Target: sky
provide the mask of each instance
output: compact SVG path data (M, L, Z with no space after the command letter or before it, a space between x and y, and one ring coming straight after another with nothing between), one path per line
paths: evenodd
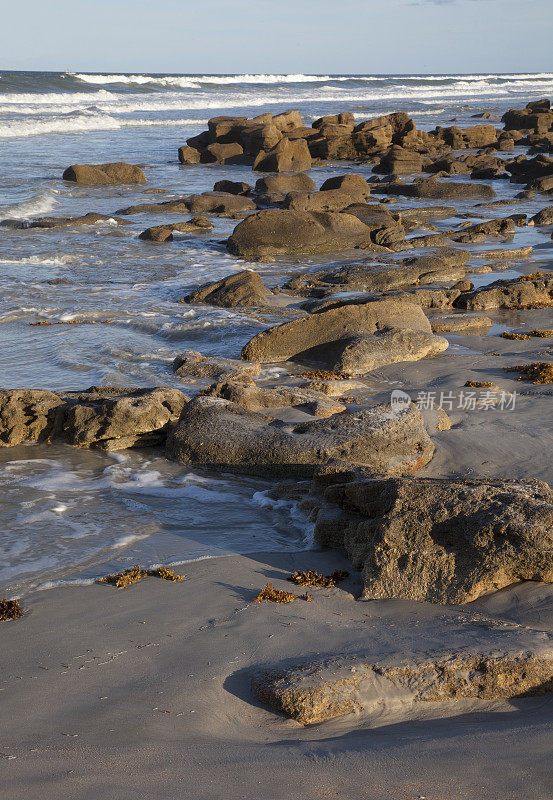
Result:
M0 69L107 72L210 73L311 73L320 74L536 72L553 72L552 40L553 32L553 0L200 0L16 0L3 0L0 40Z

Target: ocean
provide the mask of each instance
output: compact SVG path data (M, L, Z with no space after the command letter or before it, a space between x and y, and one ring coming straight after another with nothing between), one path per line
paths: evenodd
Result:
M150 75L29 72L0 72L0 219L30 219L41 215L72 216L94 211L111 214L120 207L157 200L142 187L85 187L63 183L60 175L69 164L125 161L143 165L151 188L166 190L159 200L208 190L220 179L253 181L249 167L179 166L176 149L217 115L249 115L298 107L307 125L320 115L352 110L358 120L397 110L407 111L423 130L454 123L463 127L480 121L474 116L486 110L499 117L504 111L553 94L553 73L496 75ZM122 228L110 220L87 227L15 230L4 228L0 239L0 333L3 388L81 389L97 384L126 386L183 385L170 369L173 358L186 349L234 357L264 323L246 311L187 307L177 302L192 288L248 266L228 253L223 243L237 222L214 217L215 227L210 237L181 237L165 247L138 240L139 231L173 218L142 214L129 218L133 224ZM259 480L192 471L145 450L106 454L63 447L33 445L0 449L0 482L4 497L0 512L0 591L7 595L65 580L88 581L110 568L136 562L173 563L229 553L311 547L312 525L295 504L269 500L267 483ZM269 284L296 270L321 263L312 258L254 266ZM76 320L110 319L109 325L33 326L31 322ZM334 164L312 172L317 183L348 168ZM517 237L517 246L537 242L531 229ZM510 197L517 190L506 184L498 192Z

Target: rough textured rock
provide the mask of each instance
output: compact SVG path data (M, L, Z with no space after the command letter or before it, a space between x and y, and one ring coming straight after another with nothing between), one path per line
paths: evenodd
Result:
M379 292L456 279L464 276L469 268L465 267L471 255L467 250L449 250L445 248L429 255L410 257L394 262L354 265L322 270L318 272L304 272L292 277L285 286L286 290L295 293L320 297L322 292L326 294L353 290Z
M255 185L255 192L261 194L280 194L285 195L292 191L307 192L315 191L316 186L313 180L307 175L303 173L296 174L290 174L268 175L258 179Z
M428 462L433 454L433 446L424 427L420 411L412 404L397 414L393 413L389 405L381 405L353 413L343 412L326 419L288 425L265 414L248 411L222 398L198 397L186 405L178 423L167 442L167 456L183 463L201 465L205 467L272 476L312 476L317 469L333 460L346 465L362 465L375 474L403 474L414 471Z
M200 151L192 147L188 146L181 146L178 150L178 159L181 164L199 164L201 156Z
M261 151L256 158L254 162L253 169L257 171L272 172L302 172L311 170L311 156L306 140L300 139L292 141L285 138L280 140L269 152Z
M73 445L113 450L163 444L171 425L178 420L181 412L188 399L180 390L168 388L140 389L124 389L105 387L93 387L85 392L64 393L63 419L61 423L63 439Z
M536 225L553 225L553 205L543 209L531 218Z
M122 162L117 162L98 165L82 164L76 164L69 167L65 170L62 176L64 180L92 185L141 184L146 183L146 178L140 167Z
M260 276L250 269L228 276L221 280L207 284L183 298L183 302L194 304L205 304L228 308L243 306L263 306L267 304L268 298L271 293L264 285Z
M363 570L364 599L392 597L446 604L471 602L486 592L499 589L521 580L553 581L553 493L546 483L535 481L424 479L426 478L358 481L329 487L324 494L326 502L317 519L315 537L320 544L345 547L355 567Z
M260 363L253 363L249 364L239 360L215 356L207 357L198 352L189 350L176 357L173 362L173 370L180 378L221 380L234 379L257 375L260 371Z
M394 144L380 160L379 166L375 167L375 172L382 172L391 174L400 175L419 173L422 171L423 163L421 154L411 150L409 150Z
M370 241L370 230L358 219L350 214L326 212L311 213L280 209L270 209L255 213L238 224L228 241L227 246L230 252L248 260L261 260L279 255L296 254L307 254L351 249L362 242Z
M143 389L131 389L103 387L93 387L83 392L56 393L39 390L5 390L0 393L0 445L11 446L27 441L62 441L81 447L93 447L112 450L138 446L146 446L164 443L169 425L177 420L188 398L179 390L167 388Z
M256 335L242 349L242 358L266 363L286 361L295 358L305 358L318 353L313 350L322 346L323 356L333 344L350 340L357 336L365 336L391 328L415 331L431 334L430 324L420 306L407 302L392 300L376 300L376 301L351 304L319 313L315 313L271 328Z
M436 624L444 638L449 634L462 642L460 647L404 655L396 654L379 657L367 650L349 655L338 655L255 670L251 680L254 697L273 709L305 725L316 724L353 711L378 712L387 704L406 709L417 703L473 698L484 700L516 698L540 695L553 690L553 641L550 634L523 628L505 631L500 621L488 621L489 630L475 634L473 626L465 625L465 632L457 621L449 620L449 631ZM472 628L470 637L466 635L466 628Z
M520 309L536 307L546 307L553 306L553 278L545 277L533 280L516 279L510 280L499 280L479 289L461 294L454 302L455 307L470 310L484 310L498 308L505 308Z
M0 446L13 446L29 441L41 441L50 439L54 432L59 408L64 403L58 394L44 390L27 390L0 390Z

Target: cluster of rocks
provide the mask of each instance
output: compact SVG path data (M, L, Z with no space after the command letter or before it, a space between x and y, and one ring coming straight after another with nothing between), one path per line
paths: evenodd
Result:
M179 148L179 159L182 164L247 164L255 170L270 172L308 171L312 163L321 159L340 160L361 160L375 165L375 171L396 175L420 173L424 166L454 150L471 149L512 150L515 144L534 136L546 136L552 129L550 112L545 110L545 101L541 101L544 108L535 109L536 104L531 104L522 112L509 112L504 116L505 130L500 130L489 124L482 124L463 129L456 126L438 127L432 131L417 130L414 122L405 112L398 112L356 123L353 113L345 112L315 120L310 127L305 126L298 111L288 111L274 116L268 113L249 119L245 117L215 117L209 121L207 130L187 140L187 145ZM530 126L518 130L516 124L522 124ZM538 145L540 140L533 139L529 144Z
M108 450L164 444L170 425L177 421L188 398L180 390L167 388L142 389L138 388L92 387L84 392L55 392L44 390L0 390L0 446L8 447L27 442L47 442L58 441L81 447L91 447Z

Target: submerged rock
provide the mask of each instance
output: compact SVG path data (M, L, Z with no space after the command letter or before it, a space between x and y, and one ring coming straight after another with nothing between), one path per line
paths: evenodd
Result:
M355 567L362 569L365 599L397 598L446 604L470 602L484 594L522 580L553 582L553 492L547 484L539 481L467 480L419 478L358 481L329 487L325 493L325 503L317 518L315 536L320 544L336 547L345 547Z
M221 380L256 375L260 373L260 363L253 363L249 364L239 360L215 356L207 357L196 351L186 351L173 360L173 371L180 377L184 378Z
M199 233L209 231L213 228L213 224L206 217L196 217L185 222L175 223L164 225L149 227L138 236L142 240L160 242L173 241L173 232L176 231L180 233Z
M183 463L258 475L311 477L317 469L332 461L348 466L362 465L375 474L402 474L416 470L430 460L434 448L426 432L420 411L412 404L396 414L389 405L381 405L352 413L345 411L325 419L293 424L285 423L266 414L247 411L242 407L219 397L197 397L187 405L177 425L167 440L167 456Z

